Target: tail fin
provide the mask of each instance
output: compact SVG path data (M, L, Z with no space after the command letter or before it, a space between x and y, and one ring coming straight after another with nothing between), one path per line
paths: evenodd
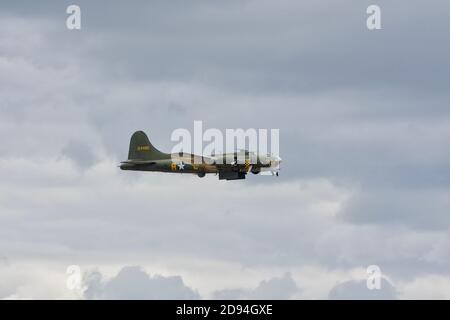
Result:
M128 158L130 160L154 160L170 158L170 155L161 152L154 147L150 142L146 134L142 131L136 131L132 136L130 142Z

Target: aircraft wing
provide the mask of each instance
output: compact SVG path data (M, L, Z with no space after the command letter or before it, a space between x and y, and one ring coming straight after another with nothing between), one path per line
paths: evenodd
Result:
M140 168L143 166L147 167L148 166L155 165L156 163L155 161L147 160L125 160L127 161L122 161L119 166L121 169L134 168Z
M121 164L144 164L149 165L156 164L156 162L155 161L147 160L125 160L127 161L122 161Z

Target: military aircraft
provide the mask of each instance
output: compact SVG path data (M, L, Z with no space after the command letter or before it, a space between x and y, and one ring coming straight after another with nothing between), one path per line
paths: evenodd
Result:
M122 170L145 171L167 172L197 174L199 178L211 173L218 174L219 180L232 180L245 179L247 173L267 175L278 175L280 167L281 158L277 156L256 154L245 150L237 152L214 155L207 157L182 152L178 153L164 153L156 149L150 142L146 134L142 131L137 131L131 137L129 149L128 160L120 162L120 167Z

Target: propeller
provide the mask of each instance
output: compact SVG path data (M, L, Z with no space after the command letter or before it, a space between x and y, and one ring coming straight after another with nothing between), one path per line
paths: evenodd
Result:
M266 175L279 176L280 166L280 164L282 160L279 156L272 156L270 162L270 167L265 168L261 168L261 175Z

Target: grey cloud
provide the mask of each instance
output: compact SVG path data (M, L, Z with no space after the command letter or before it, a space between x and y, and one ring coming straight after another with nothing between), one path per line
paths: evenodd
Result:
M237 193L233 184L217 184L214 176L200 181L196 177L155 174L129 176L116 172L113 162L103 162L82 173L73 169L67 162L56 162L29 164L23 161L8 170L18 179L20 169L24 180L3 191L2 211L10 213L2 218L3 240L0 250L14 257L29 257L27 242L40 247L40 252L56 258L60 249L47 245L52 244L87 254L95 252L99 256L115 255L119 258L131 248L138 255L157 257L186 256L192 259L210 259L234 263L248 267L292 267L311 264L325 265L329 268L350 268L377 263L387 274L401 277L426 272L447 273L449 264L449 239L445 232L416 230L388 223L367 225L348 222L339 218L337 209L351 192L324 180L258 185L246 182L238 187L252 190L251 202L247 194ZM61 178L50 185L36 184L41 177L46 177L47 184L51 175ZM186 191L194 187L195 193Z
M213 299L248 299L252 300L265 299L291 299L296 294L301 293L290 273L286 273L281 277L277 278L277 277L261 281L257 287L253 289L244 289L240 288L236 289L227 289L215 291L213 295Z
M44 43L18 52L13 52L14 56L22 55L51 67L34 73L53 80L46 86L36 88L40 92L47 92L65 79L74 79L59 90L69 93L69 100L55 93L34 95L27 89L29 100L17 99L21 95L16 93L5 117L29 105L18 117L33 118L35 108L46 119L55 116L54 108L62 103L57 119L72 119L96 129L108 151L117 156L123 155L129 136L137 127L151 130L152 139L160 139L159 144L169 149L167 138L173 128L192 125L192 120L203 119L213 127L230 126L254 127L259 125L281 128L283 146L293 145L297 147L281 149L287 159L285 168L287 175L321 175L362 180L366 184L426 184L448 183L448 179L441 179L450 155L442 150L446 131L435 135L434 121L447 114L446 102L448 98L446 92L439 94L425 90L414 90L414 99L400 91L398 85L357 89L353 83L350 89L344 89L338 84L331 90L295 90L287 94L279 93L276 84L261 91L250 88L237 94L232 86L217 80L232 70L246 70L254 79L247 80L241 74L231 75L226 82L237 83L240 88L255 85L266 77L258 75L258 70L238 66L231 68L215 58L230 55L246 65L256 64L276 82L285 81L289 72L295 72L295 78L288 81L294 86L300 81L315 81L324 84L332 74L361 84L372 79L372 70L362 79L351 74L323 67L320 53L310 54L319 61L302 62L303 49L289 51L286 47L273 45L267 25L275 28L275 21L284 21L278 29L293 30L288 39L305 30L313 30L321 40L320 45L312 37L298 36L303 41L289 41L290 45L307 47L308 40L320 52L333 55L337 41L324 41L323 33L331 39L340 29L330 27L329 23L352 29L358 36L347 37L349 50L404 45L396 41L387 43L364 28L365 6L351 3L336 4L332 15L325 5L302 4L286 1L275 12L269 2L233 2L226 5L201 2L187 8L180 3L170 6L161 2L147 3L126 8L119 3L104 5L84 3L88 27L79 33L71 33L59 26L56 13L47 22L47 33L39 28L41 21L30 18L28 25L22 21L30 35L37 32ZM353 64L336 63L337 67L355 68L354 73L361 73L361 66L388 71L396 69L375 65L386 61L375 55L378 51L344 53ZM402 23L403 14L394 4L381 2L387 23ZM263 60L264 55L275 58L277 50L290 53L299 60L288 61L288 68ZM428 4L410 6L408 16L427 20L431 13ZM155 15L159 10L172 17L173 29L165 26L162 19L144 19L141 15ZM253 41L241 41L242 30L225 28L231 21L241 23ZM184 70L180 63L188 64L187 77L178 74L167 76L171 69ZM117 11L126 23L115 28L111 20ZM184 34L192 24L177 26L191 19L199 22L193 33ZM234 48L263 45L257 54ZM140 23L155 24L143 29L129 21L136 21L136 15L143 19ZM422 65L418 57L411 58L408 52L412 70ZM60 68L53 72L54 62L60 60L71 69ZM209 40L225 41L225 49L213 46ZM194 48L201 51L216 50L206 56L187 50ZM52 12L59 12L52 1L43 5ZM201 43L177 41L181 38L195 39L206 39ZM179 109L174 110L173 105L182 106L187 111L181 119ZM424 159L414 160L425 152L432 161L424 163ZM177 57L172 58L165 52L153 57L162 47ZM350 20L363 26L355 30L347 25ZM10 8L12 14L20 14L24 8ZM390 27L387 38L394 32L407 32ZM45 109L39 106L40 97L46 98L40 104L53 106ZM154 87L154 83L168 83L166 88ZM144 79L134 79L139 72L146 73ZM295 67L305 64L307 70L296 71ZM366 57L367 61L356 60L352 55ZM411 46L418 43L414 39L406 38ZM245 9L248 15L240 15L238 8ZM420 77L405 76L405 82ZM192 63L192 59L199 59L200 67ZM416 145L421 145L422 152L414 151ZM242 99L249 113L243 113ZM383 82L386 86L391 76L387 75ZM220 35L236 34L221 40ZM413 22L408 33L415 33ZM316 76L321 69L327 76ZM187 84L186 88L176 88L181 83ZM211 27L212 17L219 21ZM207 112L213 105L215 113ZM31 57L26 52L38 52ZM26 4L31 12L34 5ZM174 39L169 44L163 39ZM275 94L280 99L270 100ZM394 49L391 55L400 54ZM213 32L218 27L219 36ZM213 63L213 68L203 67ZM199 71L205 76L195 76ZM256 25L249 25L253 18ZM239 85L243 80L248 86ZM433 26L441 21L433 20ZM315 67L309 73L308 66ZM130 28L135 36L130 37ZM397 59L404 61L402 54ZM308 18L314 13L315 19ZM292 7L296 10L283 10Z
M97 271L84 275L84 283L87 287L84 293L86 299L199 299L198 293L185 285L181 277L177 276L172 276L166 277L159 275L155 275L151 276L137 266L135 267L123 267L116 276L111 279L103 281L101 273Z
M62 155L68 157L77 163L80 167L85 168L92 166L96 161L95 155L93 153L92 149L87 145L81 142L77 141L69 141L67 145L62 149Z
M7 257L4 256L0 256L0 267L7 266L9 266L9 261L8 261Z
M334 300L349 300L347 299L356 300L393 300L398 299L398 294L395 288L389 281L382 277L381 282L381 289L373 289L371 290L367 288L366 280L353 280L337 284L335 287L333 287L329 294L329 299Z
M85 59L94 59L99 66L111 76L119 76L137 80L196 81L252 92L271 91L286 92L320 92L341 89L386 89L393 86L404 92L410 92L412 88L416 88L414 95L437 93L447 95L445 83L448 71L446 61L449 47L443 39L442 31L448 26L448 20L435 12L444 12L450 8L447 2L437 0L425 3L408 3L407 8L402 4L384 0L378 2L383 11L384 30L377 32L368 32L365 23L366 15L365 10L371 1L312 2L288 1L279 1L275 7L271 1L234 1L220 2L196 1L188 5L182 2L140 1L131 6L118 2L105 2L79 1L83 10L84 34L96 34L102 45L86 52ZM50 17L54 21L65 21L64 4L53 1L34 3L5 6L4 11L17 15L25 15L31 12L38 16ZM75 33L69 34L63 30L66 36L65 42L75 43L82 38ZM433 48L433 59L423 60L424 48ZM422 28L423 21L427 21L427 28Z
M112 253L121 256L132 248L137 256L178 256L269 268L317 264L330 270L371 264L374 259L391 276L399 277L430 273L449 274L448 196L450 188L448 139L450 135L448 100L448 21L442 13L450 10L447 0L430 2L378 1L383 11L383 30L373 33L365 29L365 9L370 2L257 1L195 2L140 1L126 6L123 2L79 1L83 11L83 30L73 33L64 28L66 2L54 1L0 3L0 134L2 138L0 152L0 250L13 259L41 259L36 248L52 261L75 251L86 261L94 251L100 261ZM214 180L118 172L115 164L126 157L130 133L143 128L157 148L171 150L170 132L177 127L192 128L192 120L204 120L207 128L281 128L282 175L275 181L252 176L241 184L221 184ZM85 169L80 173L66 158ZM246 295L238 289L232 295Z
M405 192L385 188L383 191L374 190L368 191L364 191L354 197L346 206L342 211L342 218L353 223L380 223L404 225L406 224L418 229L447 229L450 224L450 216L446 213L450 211L449 191L445 190L424 188L419 190L409 190Z

